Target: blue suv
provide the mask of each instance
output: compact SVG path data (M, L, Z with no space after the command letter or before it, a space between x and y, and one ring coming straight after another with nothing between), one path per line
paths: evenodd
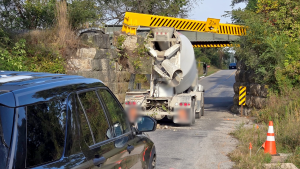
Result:
M99 80L70 75L41 73L22 72L0 71L0 169L15 169L32 168L37 169L80 168L112 168L116 169L127 168L139 168L150 169L155 168L156 154L154 143L143 133L156 130L156 122L153 118L146 116L138 117L137 121L134 125L130 123L123 108L112 92Z

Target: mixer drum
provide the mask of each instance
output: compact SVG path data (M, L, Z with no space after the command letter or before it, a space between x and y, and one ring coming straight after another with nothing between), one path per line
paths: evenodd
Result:
M180 46L180 68L182 71L182 78L183 78L178 86L175 87L175 92L177 93L181 93L188 89L189 87L193 87L193 83L197 77L198 72L195 59L193 46L187 37L181 34L179 36L181 41Z

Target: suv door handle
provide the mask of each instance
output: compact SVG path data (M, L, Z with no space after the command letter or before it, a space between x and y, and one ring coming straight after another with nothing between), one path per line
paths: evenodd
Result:
M94 165L100 167L102 163L103 164L106 160L106 158L102 156L98 158L95 157L93 160Z
M134 149L134 146L130 145L128 145L127 147L127 151L128 151L130 155L131 151L135 150Z

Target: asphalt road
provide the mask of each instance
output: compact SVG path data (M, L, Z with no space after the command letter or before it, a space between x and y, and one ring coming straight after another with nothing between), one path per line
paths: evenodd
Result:
M149 133L150 137L155 142L157 153L157 169L198 169L231 168L233 164L226 155L235 148L237 141L228 134L230 133L238 123L238 118L228 112L228 108L232 105L234 92L233 93L234 75L235 70L223 70L204 78L199 81L204 86L205 92L205 115L200 118L202 119L196 119L196 122L194 126L181 126L165 121L160 121L159 124L163 127L167 126L167 129L157 129L155 132Z

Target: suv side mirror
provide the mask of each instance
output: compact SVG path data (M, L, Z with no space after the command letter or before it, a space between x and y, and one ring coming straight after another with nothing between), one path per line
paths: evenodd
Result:
M137 118L137 130L140 132L148 132L155 131L157 126L157 123L155 119L151 117L147 116L141 116Z
M114 131L115 136L119 136L123 134L123 130L121 125L119 124L121 123L115 123L113 126L112 130ZM113 134L111 132L111 128L109 128L108 130L107 128L106 136L108 139L113 138Z

